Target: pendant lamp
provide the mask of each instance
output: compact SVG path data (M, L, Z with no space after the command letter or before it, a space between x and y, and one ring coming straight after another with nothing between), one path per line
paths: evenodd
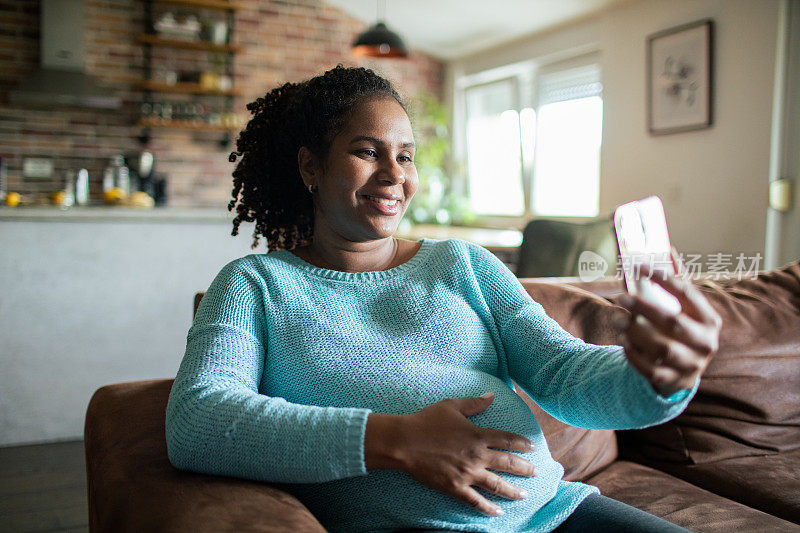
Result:
M385 17L385 0L379 1L379 6L384 8L378 12L378 22L357 37L353 44L352 51L354 56L385 58L406 58L408 55L408 51L403 41L399 35L389 29L383 21Z

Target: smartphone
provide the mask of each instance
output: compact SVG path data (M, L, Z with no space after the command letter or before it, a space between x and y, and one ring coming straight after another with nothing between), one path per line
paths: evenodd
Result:
M646 276L635 276L634 265L647 264L653 273L657 271L676 275L670 252L671 248L663 205L659 197L651 196L644 199L621 205L614 210L614 227L626 289L630 295L636 295L671 314L678 314L681 310L681 305L677 298Z

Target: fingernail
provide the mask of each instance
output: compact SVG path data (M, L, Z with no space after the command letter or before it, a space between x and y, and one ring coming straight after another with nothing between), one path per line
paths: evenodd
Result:
M495 508L494 513L497 516L502 516L505 514L503 510L502 509L498 507L499 508Z
M536 446L532 441L529 445L530 450L532 451L536 449Z
M533 468L532 476L537 476L539 473L538 468L536 467Z
M490 391L491 392L487 392L480 396L482 398L487 399L491 397L494 393Z
M527 491L523 490L520 490L517 495L519 499L523 499L528 497L528 495Z

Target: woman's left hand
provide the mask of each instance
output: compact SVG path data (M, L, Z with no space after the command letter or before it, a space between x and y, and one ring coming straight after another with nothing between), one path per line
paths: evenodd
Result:
M674 276L651 270L642 264L639 275L648 276L677 298L683 308L679 314L673 315L647 302L638 296L626 294L619 298L619 303L631 312L630 316L618 316L616 320L623 332L619 338L631 365L645 377L661 395L667 396L684 389L691 389L699 376L703 373L717 349L722 321L720 316L697 288L679 274ZM671 253L676 272L681 273L680 261L674 248ZM636 320L638 314L648 321Z

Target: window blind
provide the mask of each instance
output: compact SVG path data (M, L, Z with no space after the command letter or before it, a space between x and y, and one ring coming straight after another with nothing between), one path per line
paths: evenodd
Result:
M557 102L602 95L602 85L600 79L600 69L599 65L594 64L555 72L541 76L538 86L538 104L541 106Z

